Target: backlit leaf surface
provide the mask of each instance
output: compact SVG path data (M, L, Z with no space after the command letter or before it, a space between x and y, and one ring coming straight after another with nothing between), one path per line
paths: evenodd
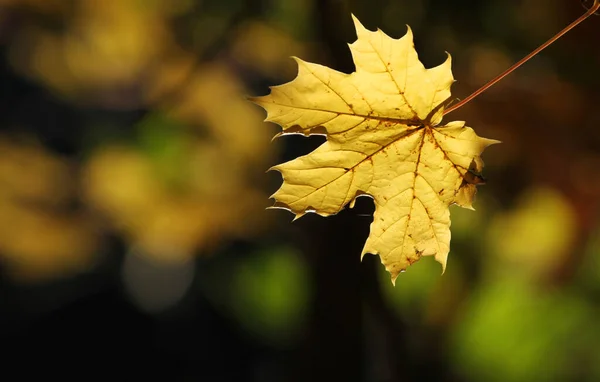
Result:
M267 111L267 120L279 124L283 130L280 134L326 135L326 142L309 154L273 167L283 175L283 185L273 196L276 207L288 209L298 218L310 211L325 216L337 213L348 204L352 207L356 198L361 195L372 196L375 204L374 219L362 254L378 254L394 281L400 272L424 256L433 256L445 268L450 242L450 220L449 207L452 203L471 209L477 185L483 183L481 153L488 146L499 141L479 137L462 120L441 124L445 103L450 97L450 87L453 82L450 56L439 66L427 70L418 59L410 29L401 39L393 39L381 31L370 32L354 17L358 39L350 47L356 68L355 73L347 74L296 58L299 69L298 77L288 83L273 87L269 95L251 99Z

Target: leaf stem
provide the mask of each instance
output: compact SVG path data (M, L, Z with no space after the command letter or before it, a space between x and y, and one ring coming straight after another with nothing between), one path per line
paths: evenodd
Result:
M593 5L581 16L551 38L536 49L484 85L467 97L445 110L443 114L445 115L463 106L470 101L501 80L516 69L543 50L590 16L600 9L600 0L594 0Z

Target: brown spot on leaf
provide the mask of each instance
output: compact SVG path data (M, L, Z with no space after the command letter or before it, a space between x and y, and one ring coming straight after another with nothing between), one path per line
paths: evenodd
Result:
M463 174L464 181L470 184L481 185L486 183L486 180L480 175L476 174L471 171L466 171L464 175Z

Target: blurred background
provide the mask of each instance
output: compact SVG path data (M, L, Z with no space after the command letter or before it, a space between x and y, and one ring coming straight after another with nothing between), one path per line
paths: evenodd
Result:
M372 30L378 27L397 39L411 26L420 58L428 68L444 61L446 50L453 55L454 97L464 98L584 12L579 0L459 1L421 0L0 0L0 334L3 380L23 379L38 374L65 378L124 377L195 381L600 381L600 225L600 48L600 18L592 17L470 104L446 116L446 120L465 120L482 136L504 141L484 152L488 184L479 188L475 212L452 207L452 242L446 274L432 258L424 258L399 277L395 289L376 256L359 261L373 211L371 199L360 198L355 208L326 219L310 214L295 222L287 211L265 209L281 181L277 173L264 173L270 166L306 153L323 141L319 138L287 137L270 142L279 127L262 122L266 113L243 97L268 94L268 86L290 81L297 71L291 55L347 72L354 71L347 44L355 40L350 12Z

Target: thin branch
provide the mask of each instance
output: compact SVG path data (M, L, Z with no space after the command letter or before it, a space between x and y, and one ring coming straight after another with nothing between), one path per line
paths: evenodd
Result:
M593 5L581 16L558 33L512 66L464 99L444 111L444 115L445 115L463 106L501 80L513 71L529 60L561 37L590 16L600 9L600 0L594 0Z

